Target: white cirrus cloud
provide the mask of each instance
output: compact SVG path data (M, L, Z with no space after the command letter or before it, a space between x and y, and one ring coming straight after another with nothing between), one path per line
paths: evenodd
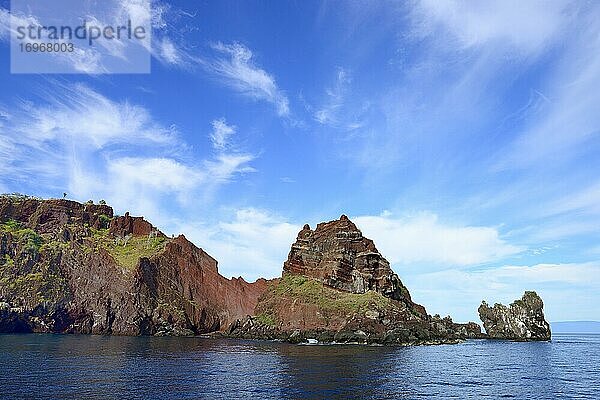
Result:
M173 159L167 158L147 158L125 157L109 161L108 167L109 173L130 184L134 184L163 191L183 191L193 189L203 177L202 173Z
M525 53L535 53L547 46L556 36L560 34L561 30L569 21L569 7L570 1L557 1L549 2L538 0L523 2L517 0L464 2L457 0L427 0L414 3L414 8L411 13L416 35L427 36L439 33L440 28L451 34L454 40L447 40L450 44L465 48L475 47L485 45L508 45Z
M217 149L221 150L225 148L228 144L228 139L236 132L237 128L235 125L229 125L225 119L226 118L221 118L212 121L213 130L210 136L213 146Z
M220 55L211 60L199 61L205 68L222 80L225 84L243 95L256 100L261 100L273 103L279 116L287 116L289 113L289 101L287 97L278 86L273 76L263 69L259 67L254 63L252 50L240 43L225 44L218 42L211 47Z
M335 126L339 125L339 118L338 114L344 103L344 97L347 91L347 87L351 80L349 73L345 68L337 68L335 83L331 88L326 89L326 102L314 112L314 119L319 123L323 125L328 125Z
M600 213L600 181L599 181L577 191L570 193L566 196L552 202L545 208L544 213L548 215L568 213L574 212L588 214L596 214Z
M226 182L230 180L233 175L240 173L249 173L254 172L257 170L247 164L256 158L253 154L233 153L228 154L224 153L218 153L213 159L205 160L204 163L205 167L208 172L210 177L216 182Z
M147 109L126 101L114 101L85 85L79 84L53 87L63 95L59 96L46 96L50 100L45 104L24 103L18 115L12 119L13 126L19 133L30 140L39 141L64 140L77 140L79 145L86 144L98 149L114 144L125 143L135 143L141 141L148 141L159 144L175 144L177 134L173 127L166 127L154 121Z
M173 26L178 23L181 16L194 17L178 9L174 9L171 5L158 0L111 0L111 6L93 7L87 10L91 13L86 17L88 22L103 26L107 25L116 26L121 25L123 21L131 20L133 26L150 26L152 30L153 40L144 40L139 43L144 48L156 59L164 65L187 69L191 69L196 62L196 58L189 52L183 38L172 35ZM126 51L132 44L116 38L110 39L100 37L95 42L97 47L84 49L77 46L73 52L53 54L56 61L62 64L72 67L75 72L89 74L109 73L110 69L106 65L109 56L121 59L126 59ZM12 30L11 23L11 17L15 26L43 26L38 15L13 14L7 9L0 7L0 40L5 41L10 40ZM30 43L40 43L40 40L26 39Z
M525 249L509 243L502 239L497 229L492 227L478 226L454 226L441 223L435 214L425 212L410 217L396 218L386 213L378 216L359 216L352 219L366 236L373 239L381 253L393 264L432 263L431 268L448 268L452 266L468 266L492 262L519 253Z
M597 139L600 132L600 116L597 111L597 106L600 101L600 40L596 21L600 18L600 8L597 3L579 3L581 8L576 25L572 24L569 30L563 33L564 46L560 48L559 56L539 89L543 94L544 103L530 115L522 130L508 148L503 149L495 168L508 170L538 167L546 169L561 166L597 149Z

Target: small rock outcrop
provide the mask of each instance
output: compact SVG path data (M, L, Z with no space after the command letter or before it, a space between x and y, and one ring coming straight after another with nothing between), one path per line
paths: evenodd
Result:
M495 339L502 339L518 341L547 341L551 339L551 332L549 323L545 320L543 309L543 301L535 291L526 291L521 299L515 301L508 306L496 303L492 308L484 300L478 310L480 318L482 321L486 332L489 337Z

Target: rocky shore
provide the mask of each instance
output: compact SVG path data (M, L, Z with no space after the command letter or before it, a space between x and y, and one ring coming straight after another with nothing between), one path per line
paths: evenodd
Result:
M0 333L21 332L40 332L133 335L211 335L241 338L281 340L297 343L308 341L397 345L454 343L471 338L493 338L515 340L550 340L550 332L544 319L541 299L533 292L527 292L523 298L507 307L497 305L491 308L484 303L479 310L487 335L475 321L464 324L454 323L450 317L430 316L422 305L413 302L408 290L373 243L344 214L337 220L319 224L313 231L307 224L299 233L284 264L281 278L250 283L241 278L227 279L219 274L216 260L182 236L169 238L142 217L115 216L112 208L104 204L82 203L61 199L44 200L25 196L0 196Z

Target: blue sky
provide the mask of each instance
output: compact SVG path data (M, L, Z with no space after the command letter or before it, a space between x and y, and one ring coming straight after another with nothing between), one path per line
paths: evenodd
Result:
M10 75L8 2L0 3L0 192L20 192L46 197L61 197L64 191L75 200L104 199L120 213L143 215L168 234L183 234L218 259L221 274L243 278L277 277L299 227L349 215L375 243L413 294L432 313L450 314L457 320L475 320L480 300L509 302L532 288L542 295L549 320L599 320L600 282L600 30L600 5L594 2L470 2L436 1L411 2L243 1L153 3L152 73L134 75L96 75L91 64L83 66L81 75Z

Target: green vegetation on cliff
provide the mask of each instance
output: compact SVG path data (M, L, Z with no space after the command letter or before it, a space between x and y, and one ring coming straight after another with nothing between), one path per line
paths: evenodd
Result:
M300 275L286 274L280 279L271 285L263 297L264 302L257 315L259 322L269 326L276 326L276 312L273 308L278 302L287 303L297 302L307 305L313 305L317 307L321 315L325 318L335 315L348 315L365 312L374 309L384 310L392 307L390 299L375 291L369 291L360 294L341 291L331 288L316 280Z
M39 252L40 248L44 242L43 238L33 230L29 228L25 228L17 221L10 219L0 225L0 233L8 233L15 237L19 243L25 245L25 250L30 252L35 253Z
M101 229L99 230L92 230L93 234L90 238L94 244L99 246L107 250L117 263L119 265L129 270L133 270L137 264L140 258L149 258L159 253L164 249L168 239L163 236L152 237L144 236L134 236L123 238L117 238L110 236L107 229Z
M11 298L18 299L19 303L31 307L44 302L57 300L63 298L68 291L64 279L51 264L51 259L55 254L53 250L58 242L44 240L38 233L29 228L25 228L18 221L8 220L0 225L0 234L7 235L12 244L12 251L5 253L0 259L0 295Z

